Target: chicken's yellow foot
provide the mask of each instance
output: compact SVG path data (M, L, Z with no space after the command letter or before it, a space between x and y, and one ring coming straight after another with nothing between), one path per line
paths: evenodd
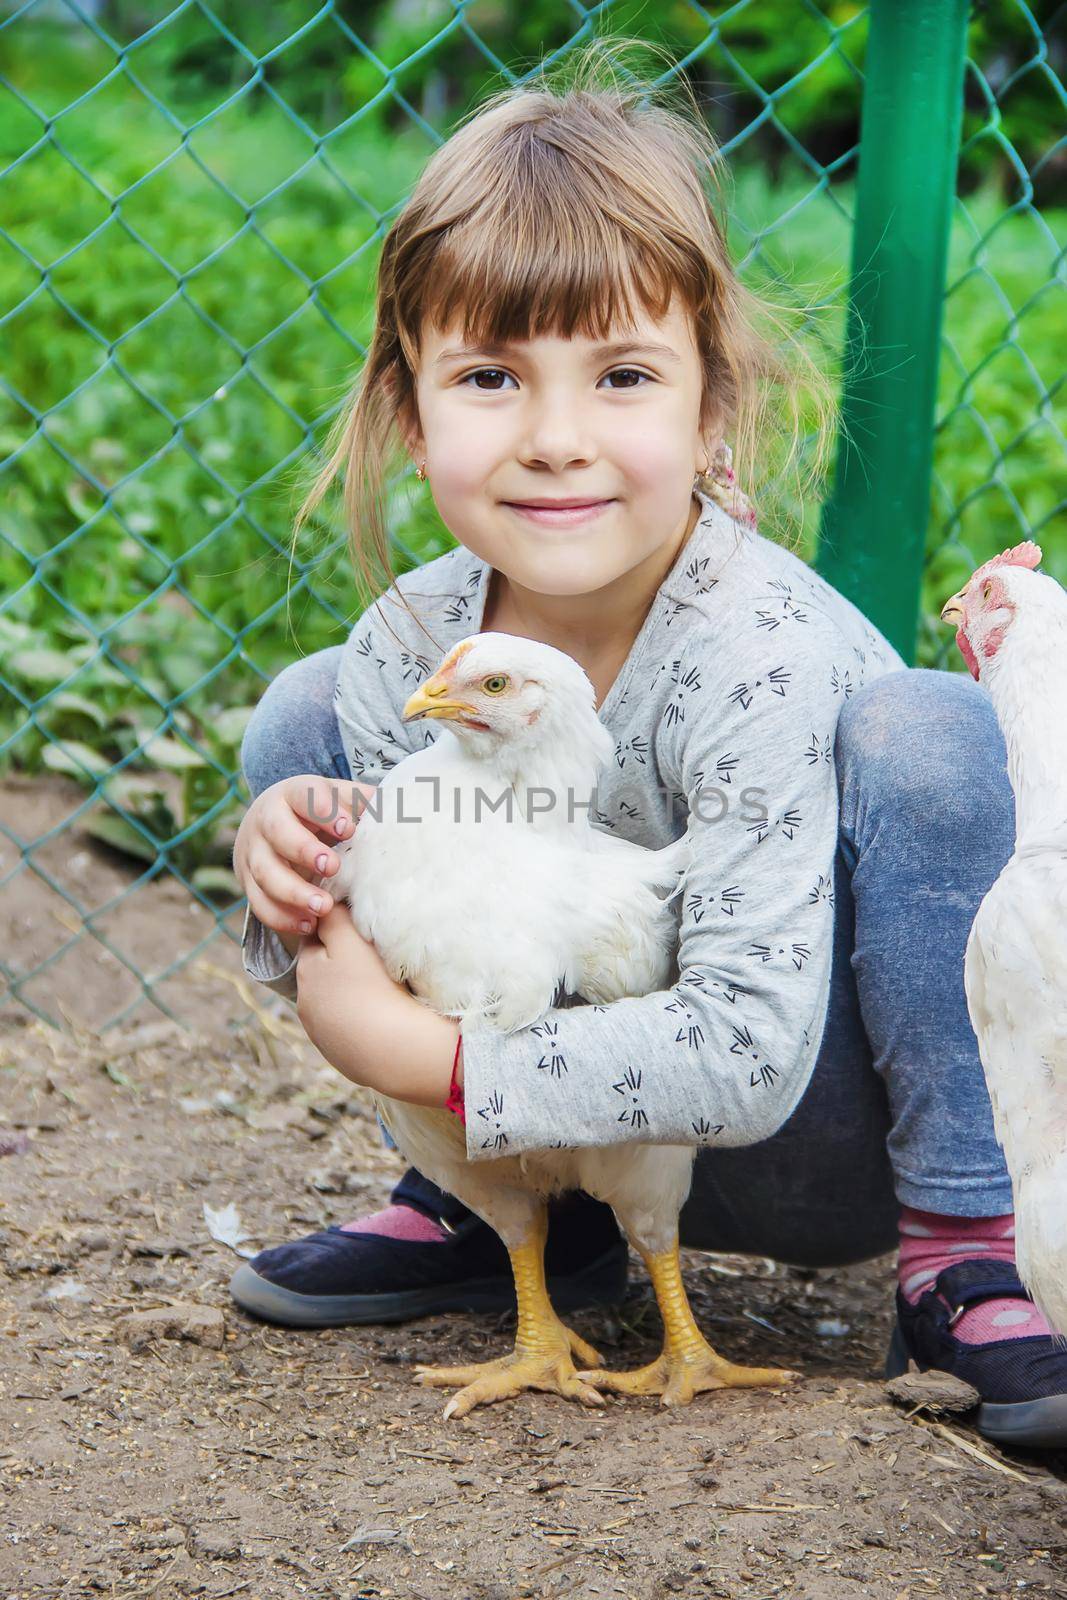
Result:
M599 1363L600 1354L559 1320L548 1297L543 1264L545 1221L543 1216L531 1239L510 1252L519 1315L515 1346L511 1354L488 1362L456 1367L417 1366L417 1382L433 1386L464 1386L445 1406L444 1418L462 1417L476 1405L510 1397L528 1389L555 1392L589 1406L603 1406L603 1397L577 1375L575 1357L584 1365Z
M799 1375L790 1369L739 1366L718 1355L701 1333L692 1314L682 1279L677 1242L671 1250L643 1256L653 1283L664 1324L664 1346L661 1355L647 1366L630 1372L614 1372L601 1369L579 1371L578 1378L599 1387L621 1393L641 1395L660 1394L664 1405L687 1405L698 1392L723 1388L781 1384L792 1380Z

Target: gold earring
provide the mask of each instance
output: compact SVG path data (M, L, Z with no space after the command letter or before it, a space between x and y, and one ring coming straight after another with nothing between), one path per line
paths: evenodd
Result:
M418 481L422 482L426 481L427 476L425 470L425 462L417 467L415 475Z

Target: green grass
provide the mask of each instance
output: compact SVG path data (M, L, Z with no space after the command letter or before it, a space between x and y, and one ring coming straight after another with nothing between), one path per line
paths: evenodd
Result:
M0 770L62 770L103 788L146 832L100 810L100 830L150 860L158 842L186 833L169 858L207 894L227 884L219 834L242 810L234 782L242 730L266 683L293 658L342 641L370 597L358 591L342 534L321 524L307 530L291 566L288 545L300 469L370 340L377 223L409 189L430 150L421 132L385 136L372 123L329 145L330 172L304 134L271 105L242 103L193 133L187 142L121 78L55 124L54 144L12 167L43 130L10 94L0 98L0 188L5 230L22 251L0 238L0 494ZM946 651L939 604L977 562L1033 531L1044 543L1047 569L1067 582L1067 541L1051 529L1063 476L1062 279L1054 285L1054 234L1062 251L1067 212L1004 216L1004 201L988 190L956 208L919 662L933 665ZM732 244L743 259L756 232L765 234L748 278L757 287L776 278L829 302L821 337L839 349L853 196L848 184L814 198L779 229L773 224L811 188L801 177L770 189L758 171L738 164ZM8 69L21 89L55 111L95 80L88 59L62 65L37 52ZM425 492L398 495L392 519L402 566L430 558L452 544ZM161 766L180 777L180 805L153 781ZM802 516L809 558L819 507L785 507ZM183 105L175 113L188 125L205 109Z

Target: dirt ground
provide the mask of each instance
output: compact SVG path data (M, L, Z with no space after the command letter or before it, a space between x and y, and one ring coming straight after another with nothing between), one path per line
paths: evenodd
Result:
M527 1596L886 1600L1019 1594L1067 1596L1067 1457L1000 1453L961 1418L895 1405L881 1378L891 1313L892 1258L844 1270L801 1271L761 1259L688 1254L686 1276L698 1317L716 1345L738 1360L798 1366L805 1377L791 1389L723 1392L671 1413L652 1400L610 1399L603 1414L533 1394L444 1423L445 1393L413 1384L414 1361L477 1359L507 1348L510 1318L434 1317L401 1327L300 1332L259 1325L235 1309L225 1287L239 1255L353 1215L386 1194L399 1163L380 1146L370 1106L309 1045L290 1005L244 979L237 948L218 935L167 981L167 1000L186 1029L145 1002L102 1038L93 1029L137 993L122 963L85 936L34 990L38 1005L58 1004L67 1022L57 1031L9 995L0 1005L0 1292L0 1597L105 1596L109 1600L209 1596L518 1600ZM75 807L72 786L0 784L0 910L5 964L21 972L67 941L78 914L27 870L11 876L15 842L42 838ZM145 970L161 971L204 941L211 919L167 881L146 885L107 918L110 941ZM638 1265L621 1315L579 1314L572 1321L615 1364L634 1365L656 1354L659 1327L649 1288ZM84 908L106 905L136 874L75 829L44 846L50 870Z

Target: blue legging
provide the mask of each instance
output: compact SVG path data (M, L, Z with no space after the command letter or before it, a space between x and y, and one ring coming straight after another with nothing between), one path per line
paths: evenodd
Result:
M810 1084L789 1119L775 1135L753 1146L700 1150L680 1227L683 1245L758 1254L799 1265L828 1266L865 1259L896 1247L898 1203L960 1217L994 1215L1012 1210L1011 1183L993 1130L991 1109L963 989L963 954L974 913L1014 847L1014 797L1007 777L1005 744L986 692L967 675L915 668L878 678L844 703L834 747L840 799L832 973L826 1026ZM268 686L248 725L240 754L246 783L253 796L285 777L306 773L351 778L333 710L340 645L293 662Z

